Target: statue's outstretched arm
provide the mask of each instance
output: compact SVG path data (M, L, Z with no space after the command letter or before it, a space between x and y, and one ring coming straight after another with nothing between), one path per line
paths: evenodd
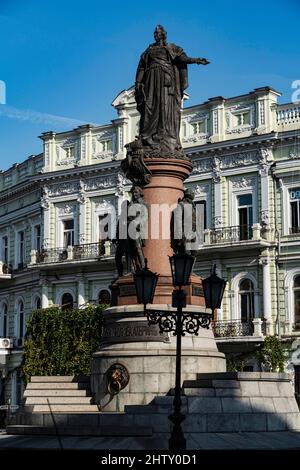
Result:
M184 52L178 56L178 60L182 63L189 64L199 64L206 65L210 63L207 59L203 58L196 58L188 57Z

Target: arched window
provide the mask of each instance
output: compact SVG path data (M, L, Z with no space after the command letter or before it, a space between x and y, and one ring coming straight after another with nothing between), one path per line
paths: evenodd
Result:
M99 304L110 304L111 300L111 295L109 291L105 289L104 289L100 291L98 299Z
M254 289L253 282L249 279L242 279L239 286L240 304L240 317L242 322L247 322L251 321L254 317Z
M0 334L3 338L6 338L8 333L8 308L7 304L4 303L2 306L1 313L1 320L0 325L1 329Z
M39 296L38 295L35 299L34 304L34 308L36 309L40 309L41 307L41 300Z
M299 330L300 328L300 276L298 276L294 278L294 289L293 287L294 295L294 315L295 329Z
M25 329L25 319L24 304L22 300L20 300L18 304L18 310L17 308L18 318L18 339L22 339L24 337Z
M62 305L62 310L73 309L74 302L73 297L70 293L66 293L64 294L63 294L61 303Z

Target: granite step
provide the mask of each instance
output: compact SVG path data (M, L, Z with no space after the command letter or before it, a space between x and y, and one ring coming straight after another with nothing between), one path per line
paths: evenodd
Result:
M99 410L97 405L85 404L51 404L46 405L46 404L33 405L32 413L67 413L92 413L94 412L98 414Z
M92 397L72 396L37 396L39 397L34 396L34 397L31 396L26 398L25 403L27 405L52 404L59 404L63 405L65 404L69 405L74 404L80 404L84 405L91 404Z
M31 379L31 383L35 383L56 382L73 382L77 383L82 382L86 382L90 383L90 377L88 376L32 376Z
M88 390L90 387L90 383L86 382L78 382L80 383L72 382L29 382L26 387L26 390L44 390L55 389L59 390L60 389L81 390Z
M82 397L86 397L91 396L91 395L88 389L62 389L64 388L58 389L37 389L27 388L24 392L24 397L40 397L47 396L45 397L63 396L72 397L70 396Z
M56 428L51 426L17 425L11 425L6 428L7 433L13 435L37 435L82 436L126 436L130 437L139 436L152 436L152 428L144 426L118 426L120 425L94 426L83 425L79 426L57 426Z

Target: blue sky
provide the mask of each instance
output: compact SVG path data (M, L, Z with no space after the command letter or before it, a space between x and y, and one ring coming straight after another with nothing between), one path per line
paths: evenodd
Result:
M119 92L133 84L139 55L153 39L153 30L157 23L163 24L168 32L168 40L182 46L190 56L207 57L212 63L206 67L194 65L190 67L189 82L190 105L204 101L211 97L220 95L228 97L248 92L259 86L270 85L282 92L281 102L291 102L291 82L300 79L299 28L300 12L300 0L272 0L244 2L235 0L225 1L190 0L186 2L174 0L147 1L143 2L132 0L108 2L97 0L82 1L76 0L0 0L0 79L6 83L6 104L0 104L0 168L4 169L42 150L42 143L38 137L42 132L50 130L59 131L71 129L81 123L89 122L101 124L117 117L110 103Z

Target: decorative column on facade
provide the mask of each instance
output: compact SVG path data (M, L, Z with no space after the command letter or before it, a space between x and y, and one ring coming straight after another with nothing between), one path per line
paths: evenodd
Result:
M269 148L262 147L258 150L259 154L259 172L260 176L261 198L261 202L260 221L263 231L263 237L268 240L272 239L271 238L270 215L270 210L269 203L270 205L269 182L269 177L268 175L270 163L272 160L272 152Z
M86 165L90 163L91 149L91 143L92 139L91 134L91 130L92 126L90 124L86 124L78 127L78 131L80 132L80 155L79 159L78 164L82 166Z
M84 279L83 277L79 277L77 281L77 290L78 294L77 303L79 308L83 306L86 302L85 297L85 286Z
M42 278L40 282L40 284L42 287L42 300L41 305L42 309L47 308L48 308L49 304L49 287L50 283L47 279L43 278Z
M256 110L257 120L256 126L258 134L268 133L276 130L277 126L276 117L277 99L281 94L275 90L269 87L262 87L258 88L255 88L253 93L256 98Z
M264 318L266 322L266 331L267 335L272 335L273 333L272 307L271 296L271 282L270 265L270 261L269 254L268 254L261 259L262 268L263 272L263 306Z
M43 239L42 246L45 250L46 249L50 248L51 243L50 242L51 238L50 233L50 223L51 209L51 205L49 195L49 189L46 185L43 188L43 195L41 199L41 206L43 210Z
M40 138L44 141L44 161L43 172L48 172L52 170L55 164L55 137L56 133L52 131L48 132L46 132L41 134Z
M86 201L85 186L85 182L82 180L80 180L79 187L79 192L77 200L79 204L79 231L78 244L83 245L86 241Z
M210 141L213 142L218 142L224 140L225 130L224 118L225 108L224 106L225 100L221 95L220 97L210 98L209 101L211 113L211 119L212 125Z
M290 290L290 286L285 285L287 286L284 287L285 301L285 305L290 307L286 309L286 316L284 326L284 333L287 335L291 334L293 330L293 321L291 313L291 305Z
M215 155L212 160L212 175L214 183L214 220L213 218L215 228L220 228L222 225L222 193L221 176L220 159Z

